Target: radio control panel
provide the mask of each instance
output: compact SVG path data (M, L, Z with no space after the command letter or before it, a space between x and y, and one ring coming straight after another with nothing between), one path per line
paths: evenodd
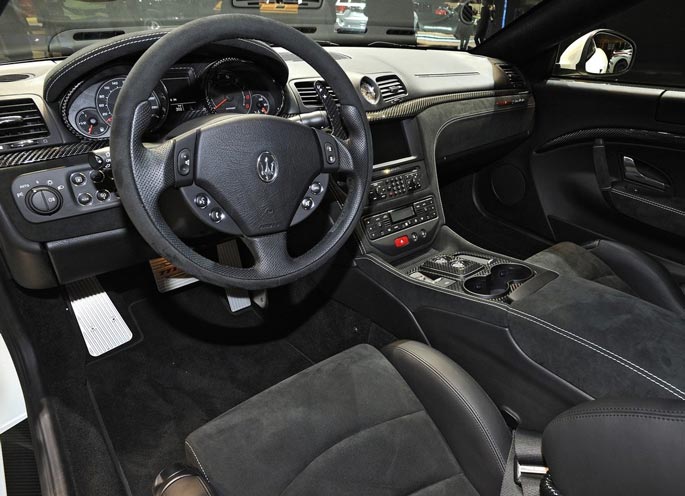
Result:
M400 197L422 188L422 179L420 170L415 168L411 171L376 180L371 183L369 194L369 201L372 202Z

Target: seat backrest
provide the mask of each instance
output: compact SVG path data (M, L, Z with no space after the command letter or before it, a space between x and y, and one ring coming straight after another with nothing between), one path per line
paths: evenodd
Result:
M561 414L548 425L543 435L543 452L554 487L565 496L584 496L596 494L604 496L641 496L652 494L661 496L682 495L685 489L685 400L640 399L610 400L606 399L584 403Z

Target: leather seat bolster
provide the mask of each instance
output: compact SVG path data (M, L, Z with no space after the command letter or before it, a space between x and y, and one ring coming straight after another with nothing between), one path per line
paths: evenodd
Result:
M432 348L421 343L410 341L398 341L387 346L383 352L409 385L442 434L466 475L481 495L498 495L511 442L511 433L495 404L469 374L446 356Z
M630 286L633 291L641 298L654 304L678 313L683 313L685 309L685 295L664 266L642 252L626 245L606 240L600 240L587 249L607 264L616 275Z
M592 494L601 494L606 496L658 494L662 496L682 494L685 483L685 402L678 400L633 399L591 401L573 408L561 414L549 424L543 435L543 452L555 487L565 496L578 496Z

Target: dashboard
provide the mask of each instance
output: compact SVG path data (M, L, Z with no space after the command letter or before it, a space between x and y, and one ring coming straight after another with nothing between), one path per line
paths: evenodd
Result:
M111 170L101 166L110 159L106 154L117 98L133 65L148 46L165 34L160 31L132 36L140 42L131 43L127 35L91 46L61 62L49 60L0 65L0 76L13 80L0 85L0 118L16 124L19 111L23 116L20 125L0 129L0 247L16 281L26 288L48 288L137 263L156 256L131 225L120 201ZM375 158L368 204L356 235L363 249L392 259L429 245L442 222L436 167L451 163L458 154L524 135L532 129L534 102L527 83L514 67L502 61L460 52L400 48L335 46L324 49L341 66L356 89L371 126ZM176 136L179 130L198 126L220 114L258 114L289 118L313 127L326 127L325 111L314 86L320 74L293 53L248 39L207 45L179 60L164 74L148 98L155 118L147 129L146 141L153 142ZM173 220L171 228L201 241L208 233L196 229L197 216L209 215L212 209L203 209L202 192L173 190L163 215ZM323 182L311 198L328 203L322 215L344 194L344 184L330 180L330 191ZM297 244L315 235L316 215L298 231Z
M285 95L283 86L275 81L274 77L251 61L230 57L207 63L193 63L174 66L168 70L148 99L152 110L153 121L148 131L151 135L162 134L187 120L205 115L230 113L247 114L280 115L283 108ZM102 70L95 75L77 82L70 87L62 101L61 114L64 123L75 136L88 140L103 140L109 138L116 100L132 66L116 65Z

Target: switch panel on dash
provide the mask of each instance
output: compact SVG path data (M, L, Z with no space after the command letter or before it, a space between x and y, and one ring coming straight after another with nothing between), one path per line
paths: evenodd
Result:
M32 172L18 176L11 185L12 195L17 206L24 218L33 223L38 223L75 216L94 211L115 206L120 202L112 176L111 170L94 170L88 165L78 165L69 167L64 167Z

